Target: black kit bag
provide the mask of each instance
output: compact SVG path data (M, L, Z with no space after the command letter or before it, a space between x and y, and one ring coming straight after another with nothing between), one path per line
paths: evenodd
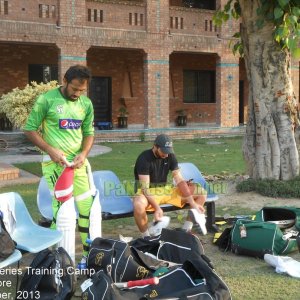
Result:
M96 273L90 278L88 279L81 285L82 291L81 299L84 300L122 300L127 299L134 300L138 300L139 298L134 292L128 291L125 296L121 294L119 289L115 286L113 281L110 275L104 270L101 270Z
M15 248L15 243L12 239L10 235L6 229L3 221L2 212L0 212L0 261L2 261L8 257L14 252Z
M215 273L210 264L201 256L196 259L196 257L192 260L187 260L183 265L173 269L159 277L159 285L148 285L124 289L118 289L114 284L111 277L107 273L102 270L95 274L83 284L82 300L115 300L128 299L132 300L169 299L204 300L208 299L225 300L231 300L231 295L229 289L219 276Z
M152 265L150 257L146 258L143 253L139 253L139 251L131 248L127 243L119 240L109 239L98 237L91 244L87 259L87 266L89 270L99 271L102 270L106 271L109 265L111 268L111 277L116 282L125 282L131 280L137 280L149 277L159 266L154 266L158 264L155 259L153 268L149 267Z
M181 230L174 230L163 228L160 236L148 240L141 238L139 238L130 242L130 246L143 252L147 252L153 254L157 259L162 260L169 261L175 263L181 264L190 258L204 254L204 250L201 242L197 236L185 231Z
M53 300L66 300L71 299L75 291L76 286L76 281L75 270L73 262L69 255L64 248L60 247L58 249L53 251L46 249L39 252L35 257L23 277L17 295L17 299L22 299L19 295L33 295L34 299Z

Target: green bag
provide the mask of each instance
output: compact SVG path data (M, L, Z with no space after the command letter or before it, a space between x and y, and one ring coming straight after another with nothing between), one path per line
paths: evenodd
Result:
M255 218L256 221L273 222L278 225L282 229L293 227L294 225L296 230L300 231L300 208L291 207L287 206L283 206L281 207L265 207L256 213Z
M264 254L281 255L287 254L298 249L297 242L297 235L299 235L300 225L300 209L292 207L265 207L259 211L258 211L253 221L244 219L237 220L231 232L231 249L234 253L239 254L253 256L263 258Z
M273 223L265 222L260 222L248 220L238 220L235 224L232 230L231 235L231 249L234 253L239 254L253 256L263 258L264 254L282 255L298 249L297 246L296 238L283 239L283 233L279 227L279 226Z

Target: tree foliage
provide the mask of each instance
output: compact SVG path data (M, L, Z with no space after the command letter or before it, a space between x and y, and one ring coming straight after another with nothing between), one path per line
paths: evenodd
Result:
M40 94L44 93L53 88L57 87L57 81L52 81L45 84L41 83L31 82L31 85L27 84L24 89L14 88L12 91L2 95L0 99L0 115L1 113L5 114L12 124L14 128L21 128L24 126L33 105L36 99Z
M257 28L262 28L266 22L271 22L274 24L273 37L276 42L280 45L282 49L288 49L292 53L294 57L299 58L300 56L300 49L299 45L300 39L300 0L256 0L258 3L258 7L256 12L257 16L256 23ZM229 0L222 10L217 11L214 17L215 24L219 26L224 22L225 22L231 17L238 19L241 15L241 9L239 0ZM234 53L238 52L241 56L243 53L243 46L241 42L237 42L233 47ZM237 33L233 36L238 39L241 35ZM255 1L253 0L247 0L250 1Z

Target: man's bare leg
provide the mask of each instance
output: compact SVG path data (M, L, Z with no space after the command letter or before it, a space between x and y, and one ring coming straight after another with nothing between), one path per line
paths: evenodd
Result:
M133 199L134 212L134 216L136 224L139 230L142 234L146 233L148 229L148 217L146 211L146 207L148 206L148 202L146 198L142 195L138 195L140 196L135 196Z

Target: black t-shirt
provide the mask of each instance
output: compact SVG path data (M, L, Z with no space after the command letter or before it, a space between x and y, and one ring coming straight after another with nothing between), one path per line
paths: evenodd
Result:
M163 159L155 157L154 153L153 153L152 149L143 152L139 155L136 161L134 169L134 174L137 183L139 179L138 175L150 175L150 186L165 185L167 182L167 178L169 171L173 171L179 168L177 160L175 154L169 154L168 157Z

